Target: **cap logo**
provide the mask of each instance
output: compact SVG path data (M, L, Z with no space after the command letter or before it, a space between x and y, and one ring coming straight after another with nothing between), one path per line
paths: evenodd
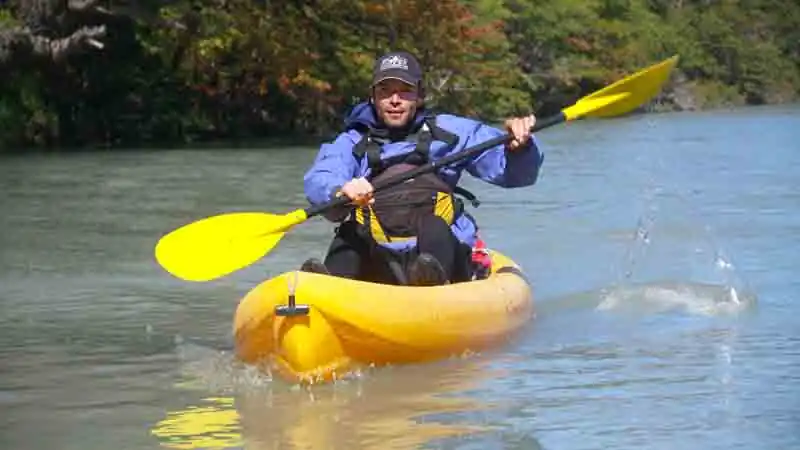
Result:
M407 58L395 55L384 59L381 63L379 71L385 71L391 69L396 69L409 70L408 66L408 62Z

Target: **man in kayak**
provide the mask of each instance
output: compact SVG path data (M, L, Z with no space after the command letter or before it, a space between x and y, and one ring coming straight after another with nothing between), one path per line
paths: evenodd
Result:
M390 52L377 59L374 66L369 100L356 106L345 120L345 130L332 142L323 144L313 164L304 176L305 195L312 205L322 204L341 194L352 200L350 207L325 216L331 221L340 223L323 262L314 258L307 260L300 270L395 284L434 285L470 280L471 276L471 250L477 239L477 222L463 209L463 201L454 195L461 194L474 202L474 196L456 185L463 171L496 186L512 188L534 185L544 157L530 131L535 122L534 115L507 119L504 124L512 139L475 157L457 162L389 189L373 192L373 183L496 137L505 132L472 119L446 114L433 114L424 107L423 71L414 56L406 52Z

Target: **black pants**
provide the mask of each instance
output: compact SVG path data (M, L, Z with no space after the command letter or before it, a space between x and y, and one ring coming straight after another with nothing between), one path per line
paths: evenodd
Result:
M367 236L360 234L354 221L346 221L339 226L324 261L327 268L333 275L347 278L404 285L406 269L420 253L429 253L438 259L444 269L446 275L451 282L466 281L471 278L471 248L458 240L444 220L438 216L432 215L420 220L417 236L417 246L409 252L399 253L381 247Z

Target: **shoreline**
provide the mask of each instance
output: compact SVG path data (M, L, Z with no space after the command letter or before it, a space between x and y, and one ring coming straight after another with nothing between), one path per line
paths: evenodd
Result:
M118 145L112 145L97 143L80 146L32 146L21 148L0 148L0 156L25 155L61 153L67 154L112 152L195 151L228 151L256 149L260 148L266 150L274 148L317 147L322 143L335 138L338 132L333 131L325 133L288 133L272 135L234 136L219 135L203 139L188 139L182 142L158 141L157 140ZM764 108L800 108L800 98L790 101L778 103L733 105L719 105L705 108L687 109L676 108L672 105L654 104L645 110L632 113L621 117L631 117L649 115L743 111ZM619 120L618 119L580 119L583 120Z

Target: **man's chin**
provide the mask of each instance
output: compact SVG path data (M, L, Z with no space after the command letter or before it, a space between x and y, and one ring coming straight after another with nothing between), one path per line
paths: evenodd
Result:
M405 116L401 118L394 118L388 117L384 118L384 122L388 128L401 128L405 127L408 123L408 118L409 117Z

